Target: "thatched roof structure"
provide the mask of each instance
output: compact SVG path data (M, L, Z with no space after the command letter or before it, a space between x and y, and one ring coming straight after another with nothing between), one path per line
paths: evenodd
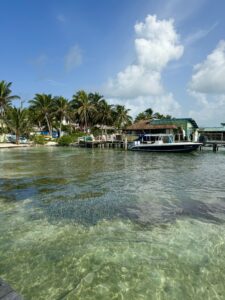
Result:
M177 129L178 127L176 125L172 124L167 124L157 125L151 124L149 120L141 120L129 126L124 130L129 131L133 131L146 130L165 129Z

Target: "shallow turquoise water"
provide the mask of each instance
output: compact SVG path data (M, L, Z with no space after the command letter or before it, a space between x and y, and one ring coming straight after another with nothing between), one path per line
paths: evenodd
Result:
M44 148L26 149L1 149L0 157L0 276L7 281L27 299L188 299L224 299L225 291L225 182L225 150L214 153L210 151L197 152L189 154L160 154L127 152L110 149Z

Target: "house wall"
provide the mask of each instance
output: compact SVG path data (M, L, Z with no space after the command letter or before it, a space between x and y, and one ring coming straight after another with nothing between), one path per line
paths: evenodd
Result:
M176 121L175 119L175 123L178 127L182 128L183 132L183 137L184 139L189 141L193 141L197 142L198 140L198 130L191 124L193 123L188 122L184 120L185 121Z
M208 140L213 141L225 141L225 130L224 132L218 131L209 131L211 132L204 131L200 131L200 135L203 136L207 137Z

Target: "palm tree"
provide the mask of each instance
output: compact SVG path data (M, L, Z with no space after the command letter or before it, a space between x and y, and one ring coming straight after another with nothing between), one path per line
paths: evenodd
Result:
M11 101L15 99L20 99L20 97L16 95L11 95L11 91L12 92L10 88L12 84L11 82L7 83L7 82L3 80L1 81L0 82L0 117L1 119L4 117L5 111L11 105ZM3 128L3 125L1 121L1 128Z
M126 109L125 106L121 105L116 105L114 108L114 123L116 127L120 130L124 127L128 125L132 122L132 117L128 114L130 110L131 109Z
M103 129L103 125L112 125L113 120L113 116L112 105L109 105L104 99L102 100L101 100L99 104L98 109L97 119Z
M68 100L61 96L59 97L55 97L54 102L54 113L57 119L58 121L59 119L59 137L61 136L62 128L62 123L64 119L68 119L70 114L71 108L70 104Z
M36 94L34 98L28 102L31 104L31 109L35 110L37 114L38 114L41 116L42 120L45 120L47 124L48 130L50 135L52 135L52 133L51 118L53 117L54 99L51 94L47 95L48 94Z
M155 114L151 108L146 109L144 112L139 113L136 117L134 122L137 122L141 120L145 120L160 119L172 119L172 116L170 115L165 115L158 113L160 112L155 112Z
M96 111L95 105L91 102L89 98L87 93L85 91L81 90L82 91L78 91L75 95L74 94L71 103L72 108L74 108L77 114L79 122L84 126L84 131L86 131L88 126L89 124L90 126L91 117L93 116L93 112Z
M103 96L98 93L94 92L96 93L90 93L88 94L88 98L92 104L93 103L95 106L99 106L98 105L101 101L102 99L103 101Z
M32 126L37 126L39 129L40 131L42 128L42 124L43 118L39 110L37 110L33 107L30 106L28 109L29 118L30 122L34 125Z
M153 110L150 108L147 109L143 112L139 113L135 119L134 122L137 122L141 120L151 120L153 117Z
M14 107L10 107L6 112L4 119L7 126L15 133L16 137L16 144L19 144L19 139L20 135L26 132L29 126L28 114L28 110L26 109Z
M88 96L89 101L94 105L95 109L96 110L92 111L91 116L90 116L93 122L97 123L95 124L99 123L99 119L100 115L99 112L102 100L104 100L102 95L99 95L101 94L94 92L96 93L89 93Z

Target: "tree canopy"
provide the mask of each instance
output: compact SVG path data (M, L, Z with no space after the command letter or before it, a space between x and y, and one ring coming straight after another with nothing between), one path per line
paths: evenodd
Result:
M155 112L150 108L147 109L143 112L139 113L136 117L134 121L135 123L141 120L145 120L158 119L170 119L173 117L170 115L165 115L158 113L160 112Z
M132 123L132 118L130 114L130 109L121 104L109 104L102 94L95 92L88 93L84 90L80 90L74 93L70 101L62 96L52 96L51 94L39 93L35 94L33 98L28 103L29 106L25 109L12 107L12 101L15 99L19 99L20 97L16 95L12 95L11 87L12 83L2 80L0 83L0 116L2 120L5 114L4 121L13 132L24 133L25 123L31 127L36 127L43 131L43 128L47 129L51 136L53 129L57 130L60 137L63 124L69 124L70 128L74 128L77 124L85 133L89 129L95 126L102 128L105 126L113 126L116 130L121 130ZM160 119L167 118L173 118L169 115L163 115L158 112L154 112L152 108L147 108L146 110L138 114L135 119L134 122L141 120L150 120L154 118ZM17 124L21 121L21 126Z

